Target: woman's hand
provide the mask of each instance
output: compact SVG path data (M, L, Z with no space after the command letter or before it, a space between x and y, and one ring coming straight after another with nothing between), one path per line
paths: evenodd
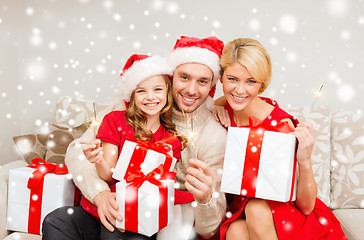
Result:
M216 121L220 121L221 124L225 127L229 127L231 123L229 115L227 110L225 110L225 108L221 106L214 105L212 109L212 113Z
M312 124L308 122L303 122L305 123L300 123L295 129L295 131L291 133L297 138L298 142L297 156L297 160L300 166L309 167L311 167L311 156L315 140L314 132Z
M101 146L101 141L98 139L94 141L89 143L82 149L85 156L88 160L89 162L94 163L100 164L103 160L104 162L103 151L102 153L103 148Z

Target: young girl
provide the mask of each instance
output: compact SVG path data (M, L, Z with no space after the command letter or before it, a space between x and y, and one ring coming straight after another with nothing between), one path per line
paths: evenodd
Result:
M316 198L317 188L313 175L311 160L311 154L314 142L314 135L312 125L308 123L302 123L298 125L298 121L280 108L276 102L268 98L257 96L264 91L270 83L271 73L271 60L265 48L257 40L240 38L230 42L225 47L220 62L223 73L221 81L223 85L224 96L214 103L219 106L214 111L216 118L221 120L224 126L247 126L249 122L249 117L254 116L267 123L278 122L286 122L296 129L292 134L298 139L298 146L296 155L299 166L296 201L284 203L275 201L244 197L235 195L233 201L228 210L233 215L223 223L220 230L220 239L281 239L296 239L346 239L339 222L331 211L323 202Z
M115 191L115 184L116 180L112 178L112 169L115 168L119 155L126 138L134 138L153 142L161 140L172 135L177 135L175 126L171 121L173 99L170 89L170 80L168 76L172 74L172 70L163 58L156 56L151 57L144 55L132 55L127 62L123 70L121 77L122 96L127 106L127 111L113 111L107 114L103 119L97 134L98 140L86 146L83 150L86 157L90 162L95 164L98 175L109 184L112 191ZM149 239L148 237L132 232L115 230L111 232L102 225L102 227L100 239ZM179 159L182 147L181 140L184 144L186 139L180 135L178 140L171 143L174 157ZM88 212L97 217L97 208L84 197L81 201L82 207ZM154 234L150 239L156 239Z

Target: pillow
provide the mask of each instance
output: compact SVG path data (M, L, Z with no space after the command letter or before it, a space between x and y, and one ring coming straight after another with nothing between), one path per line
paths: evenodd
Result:
M30 164L32 165L31 160L35 158L40 158L44 159L47 149L47 144L48 134L29 134L27 135L22 135L13 137L13 140L18 151L26 161Z
M312 123L315 133L315 142L311 158L314 177L316 181L318 189L317 197L323 201L328 207L330 203L330 112L327 106L318 106L313 109L309 107L293 108L289 109L290 114L294 116L301 122L308 122Z
M331 133L331 142L332 146L331 155L331 184L332 188L331 197L331 203L330 207L334 209L339 208L364 208L364 115L341 111L333 113Z
M55 115L57 125L63 127L68 128L72 128L80 126L83 124L91 122L94 120L94 109L92 101L82 100L66 96L57 99ZM105 104L95 103L96 114L100 112L108 106Z
M73 128L68 128L62 127L52 124L50 127L47 144L47 150L45 156L45 160L52 163L60 164L64 164L65 153L66 153L69 144L74 140L82 136L87 129L89 125L87 124L83 124L77 127Z

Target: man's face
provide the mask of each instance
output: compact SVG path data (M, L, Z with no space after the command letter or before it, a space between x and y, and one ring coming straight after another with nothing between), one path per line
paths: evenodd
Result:
M203 64L195 63L186 63L178 66L175 70L173 75L172 88L172 92L175 103L179 110L189 113L194 112L197 108L203 104L208 96L209 90L210 92L213 77L213 73L211 69Z

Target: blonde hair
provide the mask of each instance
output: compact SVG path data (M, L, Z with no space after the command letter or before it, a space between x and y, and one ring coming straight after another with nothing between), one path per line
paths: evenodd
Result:
M136 105L134 96L135 94L135 89L132 93L128 109L127 109L125 114L128 124L133 128L135 136L134 137L138 139L150 141L153 134L151 130L145 128L147 122L147 118L144 112L141 111ZM171 88L171 84L168 75L161 75L165 82L167 89L167 97L165 106L162 109L160 115L160 122L163 127L169 132L175 135L179 138L182 143L183 149L187 143L187 138L183 137L182 135L178 135L176 128L176 126L172 121L172 114L173 98Z
M259 91L259 94L263 92L267 88L270 83L272 74L272 69L271 60L269 55L267 51L262 44L258 41L253 39L245 38L238 38L226 44L223 50L222 55L220 59L220 65L222 69L221 75L223 75L224 70L228 67L235 63L238 63L245 67L254 78L258 81L262 83L262 87Z

